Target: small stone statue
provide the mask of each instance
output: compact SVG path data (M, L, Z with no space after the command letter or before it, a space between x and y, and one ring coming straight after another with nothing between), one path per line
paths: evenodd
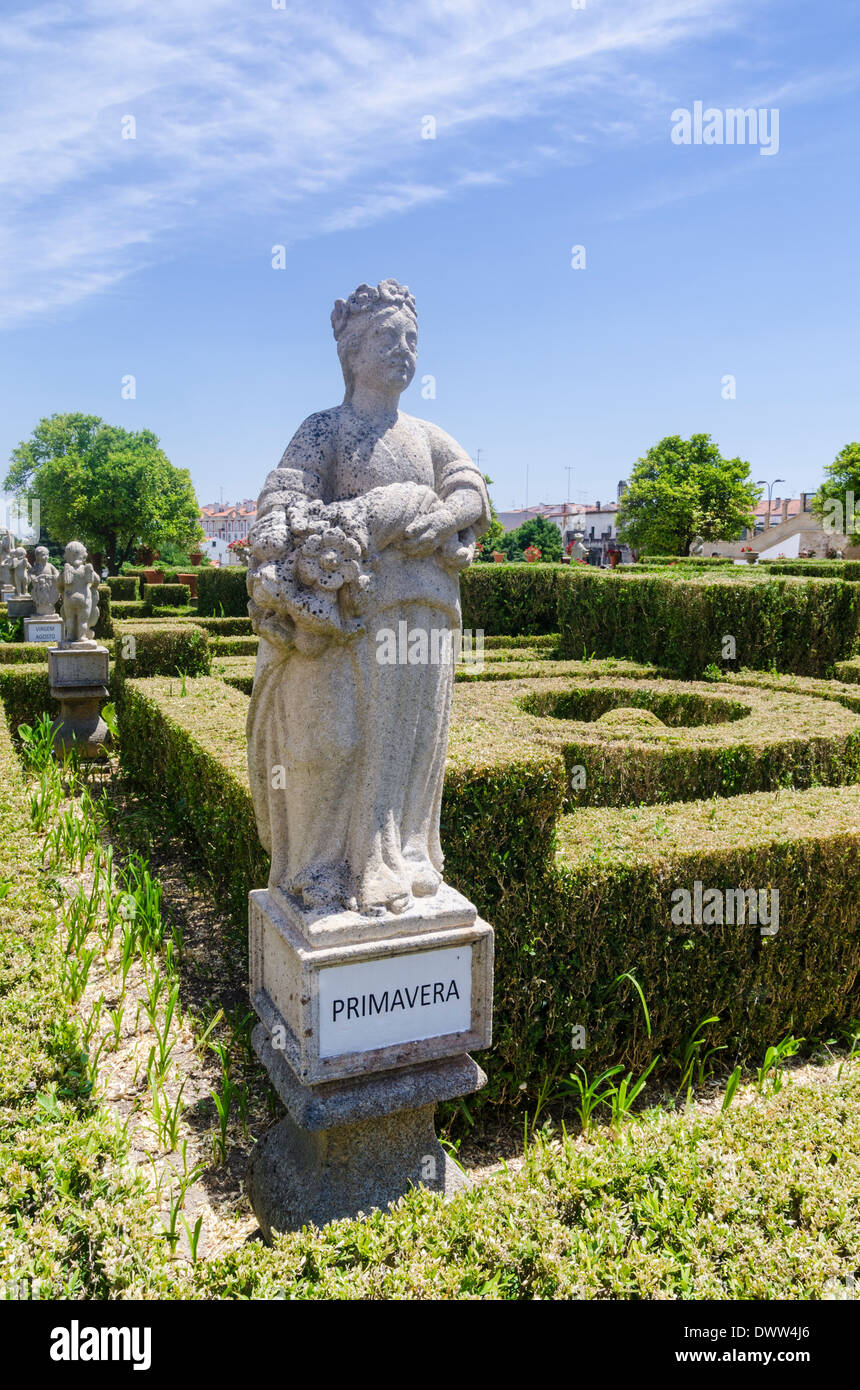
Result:
M59 595L58 581L60 572L49 560L49 552L45 546L37 546L35 552L35 563L30 572L31 594L35 604L37 617L51 617L56 615L56 606Z
M703 556L703 551L704 541L702 536L697 534L692 539L688 548L688 554L691 556Z
M87 562L87 549L81 542L72 541L65 547L63 567L57 582L59 594L62 598L62 613L64 628L63 645L94 645L94 630L99 617L98 594L99 578L91 564Z
M584 543L584 531L578 527L574 532L574 537L573 542L570 548L570 555L572 563L588 560L589 552Z
M13 583L16 597L27 597L29 588L30 564L24 547L19 545L12 549L9 556Z
M0 589L12 587L12 566L11 555L14 548L14 540L9 531L4 529L0 533Z

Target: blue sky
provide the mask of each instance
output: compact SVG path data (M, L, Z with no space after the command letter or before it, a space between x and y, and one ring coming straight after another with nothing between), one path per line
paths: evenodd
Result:
M726 454L748 458L755 478L786 478L783 494L815 486L841 445L858 437L858 7L854 1L590 0L579 10L566 0L399 0L376 4L265 0L98 0L38 4L1 1L0 18L0 453L3 459L46 413L76 409L156 432L173 463L190 469L201 502L255 495L302 417L343 397L329 315L334 298L393 274L416 293L421 338L418 373L402 407L439 423L482 461L499 508L565 498L583 501L608 498L639 455L665 434L710 431ZM704 107L779 110L779 148L672 143L672 111ZM586 269L571 269L571 246L586 246ZM435 377L435 399L421 399L421 376ZM272 269L272 247L283 244L287 268ZM121 396L125 375L135 375L136 399ZM725 375L736 377L736 399L722 398ZM436 139L421 139L425 116L436 119ZM121 138L126 116L134 116L135 139Z

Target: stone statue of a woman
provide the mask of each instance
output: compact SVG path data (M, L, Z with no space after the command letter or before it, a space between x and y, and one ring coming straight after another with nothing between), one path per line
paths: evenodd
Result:
M399 399L416 369L417 321L414 300L408 289L391 278L336 302L331 318L347 392L342 405L307 417L265 483L250 538L249 609L261 638L248 723L249 767L259 834L272 859L269 887L313 913L403 913L419 898L430 913L442 880L439 820L454 665L460 628L459 573L473 558L476 539L489 525L489 502L483 477L462 448L436 425L398 412Z

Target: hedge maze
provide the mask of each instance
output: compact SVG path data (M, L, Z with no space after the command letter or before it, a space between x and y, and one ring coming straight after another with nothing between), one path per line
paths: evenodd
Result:
M729 1070L788 1033L816 1038L860 1015L860 588L849 574L832 579L705 565L662 566L615 575L550 565L475 565L463 579L464 627L484 631L482 658L457 667L442 822L448 876L496 928L496 1041L482 1061L491 1080L472 1106L506 1106L534 1096L548 1075L565 1075L586 1058L589 1072L611 1064L666 1069L703 1019L718 1017L708 1034ZM106 605L122 772L136 795L156 804L240 923L250 888L265 882L267 869L254 824L245 759L245 726L257 644L247 614L242 570L200 571L197 606L188 611L187 592L166 595L179 606L172 616L138 612L182 585L129 599L124 585ZM44 652L5 642L0 653L0 693L11 730L50 707ZM692 903L690 921L678 916L677 903Z

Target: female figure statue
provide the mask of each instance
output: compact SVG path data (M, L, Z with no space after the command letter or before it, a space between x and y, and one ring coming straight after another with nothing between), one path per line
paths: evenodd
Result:
M272 857L270 888L323 915L349 909L372 915L403 911L417 898L432 900L442 881L439 819L455 655L460 623L458 574L473 558L476 537L489 526L489 502L483 477L459 445L435 425L398 412L399 397L415 375L418 319L409 289L389 279L374 288L363 284L346 300L337 300L331 318L346 387L343 405L307 417L265 483L250 538L249 611L261 639L248 722L249 767L260 838Z
M9 556L10 561L12 577L16 597L24 597L28 596L29 586L30 566L25 547L20 545L12 549Z

